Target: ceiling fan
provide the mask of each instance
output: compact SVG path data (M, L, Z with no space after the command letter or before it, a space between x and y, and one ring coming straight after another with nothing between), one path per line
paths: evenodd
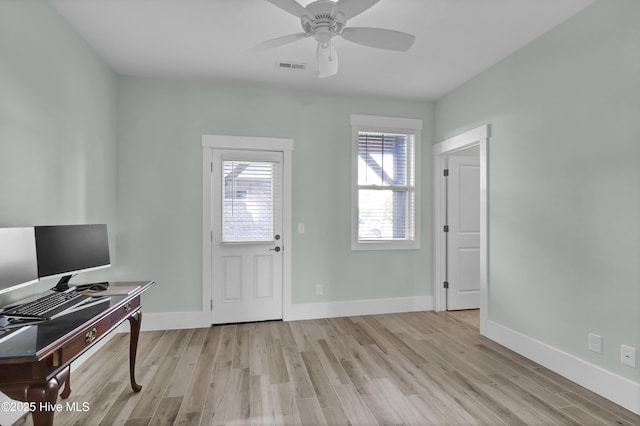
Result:
M415 36L402 32L380 28L358 27L346 27L347 21L374 6L379 0L317 0L304 7L295 0L266 0L287 12L299 18L304 32L279 37L262 43L257 46L259 50L278 47L305 38L312 37L318 42L317 53L317 77L327 77L336 74L338 69L338 61L337 54L332 42L333 38L337 36L349 41L366 46L395 51L407 51L413 44Z

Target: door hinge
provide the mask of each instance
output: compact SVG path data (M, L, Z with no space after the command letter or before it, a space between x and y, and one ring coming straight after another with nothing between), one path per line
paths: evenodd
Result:
M210 241L213 242L213 232L211 229L210 234Z
M449 169L444 169L443 171L443 175L446 177L450 176L449 175Z
M448 281L444 281L444 283L443 284L445 289L448 289L449 287L449 283Z
M445 233L448 233L449 231L449 227L448 225L444 225L444 228L443 229Z
M210 309L213 310L213 300L210 300Z
M210 171L213 172L213 162L211 162L210 165Z

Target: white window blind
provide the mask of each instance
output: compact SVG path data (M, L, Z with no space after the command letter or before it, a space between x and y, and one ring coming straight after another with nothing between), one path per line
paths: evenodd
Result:
M280 203L277 197L278 191L275 190L280 180L278 163L228 160L223 160L223 177L222 181L223 187L222 242L264 242L273 241L276 206Z
M392 241L415 241L415 152L415 134L377 132L358 130L357 135L357 191L358 225L357 236L359 242Z

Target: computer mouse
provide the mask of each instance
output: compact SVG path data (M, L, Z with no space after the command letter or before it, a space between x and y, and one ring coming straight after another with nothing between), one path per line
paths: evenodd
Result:
M88 290L95 291L103 291L107 290L109 286L108 283L98 283L91 285Z

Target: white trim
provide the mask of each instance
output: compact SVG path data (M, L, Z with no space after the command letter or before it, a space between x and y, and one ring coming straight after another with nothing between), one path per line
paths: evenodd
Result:
M283 319L287 317L290 311L293 302L292 279L292 250L293 231L292 224L292 206L293 202L292 193L292 169L293 157L291 149L283 151L283 159L282 176L283 180L282 195L282 226L285 231L282 245L283 267L282 275L283 279Z
M433 234L433 285L434 311L441 311L446 310L446 293L442 287L445 280L446 256L446 237L442 230L443 223L446 223L446 190L445 181L443 178L443 172L447 167L447 157L434 155L433 158L433 186L433 221L434 225Z
M283 153L282 174L283 183L282 204L282 221L283 237L282 241L283 275L283 318L285 318L292 305L292 209L292 164L294 143L293 139L216 135L202 135L203 159L202 167L203 189L202 250L203 257L202 284L202 313L206 318L205 325L195 325L194 327L210 326L213 322L213 313L211 309L211 302L212 298L211 285L212 274L211 270L212 260L211 236L212 226L212 206L211 191L212 185L211 166L213 159L213 149L238 150L279 151Z
M451 153L474 146L479 146L480 150L480 290L480 332L484 335L486 323L489 313L488 307L489 287L489 256L488 211L489 207L488 198L488 160L488 146L490 134L490 125L484 125L439 143L432 146L433 162L433 251L433 294L435 311L442 311L446 309L445 292L442 286L445 275L445 237L442 231L445 218L445 182L442 171L446 168L446 157Z
M202 311L208 315L209 319L209 324L213 324L212 297L212 291L211 287L212 277L212 248L211 241L212 223L213 219L211 215L212 211L211 200L212 176L211 170L213 158L213 150L208 148L203 148L203 186L202 184L203 192L202 197L203 203L202 236L202 253L203 257L202 268ZM204 135L203 137L203 146L204 144Z
M413 296L411 297L389 298L345 301L314 303L293 304L284 320L290 321L365 315L423 311L428 311L433 310L433 298L430 296Z
M549 369L633 412L640 415L640 383L634 382L544 343L487 319L485 331L487 337Z
M440 155L445 153L449 154L475 145L480 141L490 137L489 133L490 129L489 125L483 125L434 145L433 146L433 155Z
M351 126L369 126L385 128L423 130L423 120L421 119L402 118L394 117L376 116L352 114L350 118L350 122Z
M293 151L293 139L257 137L218 135L202 135L202 148L228 149L247 150L282 151Z

